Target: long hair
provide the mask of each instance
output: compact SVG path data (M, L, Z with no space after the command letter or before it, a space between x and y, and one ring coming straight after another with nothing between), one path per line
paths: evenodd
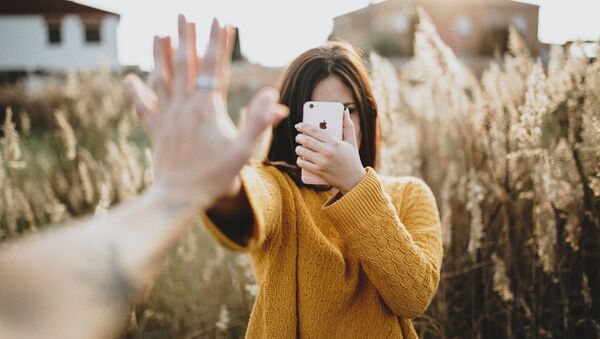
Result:
M362 165L376 168L379 142L379 129L377 115L377 108L372 87L361 54L348 43L340 41L331 41L319 47L308 50L295 59L286 69L279 81L280 103L289 107L290 115L273 129L271 145L267 157L266 163L273 165L289 175L299 187L308 186L301 182L300 169L296 164L297 156L295 152L296 143L295 138L298 133L294 126L302 120L304 103L311 100L313 90L320 81L332 75L338 77L350 90L359 115L361 138L359 153ZM319 191L319 187L309 186Z

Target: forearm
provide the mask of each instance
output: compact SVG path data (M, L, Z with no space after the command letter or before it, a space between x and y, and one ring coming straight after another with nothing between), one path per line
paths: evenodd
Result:
M284 198L282 187L286 185L284 175L272 166L252 165L244 167L240 173L241 190L235 201L231 200L220 207L227 207L217 210L214 206L205 213L200 214L200 219L207 230L220 244L232 250L241 252L254 251L261 249L266 239L274 235L277 226L281 224L281 217L285 202L290 203L291 199ZM293 209L292 205L287 205L286 209Z
M367 274L382 296L386 303L395 313L404 318L411 318L421 313L427 307L437 288L439 277L439 268L441 264L441 243L439 231L439 217L430 193L422 189L414 189L401 200L409 213L404 213L402 222L394 205L371 168L364 179L352 190L342 197L325 207L325 212L334 222L341 235L345 238L351 251L359 258Z
M206 214L219 229L230 239L239 244L244 244L252 234L253 214L249 201L244 188L240 185L236 192L220 199L212 206L208 209Z
M203 203L192 206L173 197L159 186L155 186L135 201L112 210L103 218L93 219L50 231L44 234L26 238L11 244L0 253L0 320L0 329L4 326L11 334L36 337L97 338L110 336L126 318L127 308L132 299L158 272L162 260L193 218Z
M208 215L220 226L227 226L243 224L251 224L252 220L252 211L249 204L248 198L243 188L241 186L237 191L216 201L207 211Z
M103 219L96 219L89 222L92 228L96 227L101 229L107 227L107 238L105 242L121 253L124 270L129 273L136 286L143 285L156 274L162 260L192 222L199 212L208 207L210 201L202 200L202 192L198 192L199 199L194 204L186 198L179 197L171 193L169 189L160 185L155 185L138 200L115 209L113 213Z
M376 287L388 306L397 314L404 318L412 318L424 312L436 292L439 280L439 269L434 259L417 244L399 221L381 220L374 220L372 224L354 225L353 229L346 229L344 235L352 252L358 257L368 277Z

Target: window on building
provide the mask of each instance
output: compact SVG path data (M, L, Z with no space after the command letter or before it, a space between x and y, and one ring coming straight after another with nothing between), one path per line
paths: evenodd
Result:
M468 16L462 15L460 16L459 16L456 22L456 31L461 35L467 35L471 34L472 28L472 24L471 20Z
M62 41L61 27L61 23L59 22L48 22L47 25L48 38L48 42L51 44L60 44Z
M86 43L97 43L101 42L101 30L100 23L85 23L85 39Z
M519 32L524 33L527 29L527 21L523 15L516 15L511 19L512 23Z
M483 29L480 36L479 47L479 55L487 56L502 55L508 51L508 41L509 31L507 25L500 25L496 26L488 27Z
M395 15L393 25L395 30L399 32L407 32L409 28L409 19L406 14L402 13L399 13Z

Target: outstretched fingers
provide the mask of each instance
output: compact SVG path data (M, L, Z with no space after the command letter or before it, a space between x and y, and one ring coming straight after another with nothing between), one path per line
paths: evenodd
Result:
M189 89L193 89L194 85L194 81L197 77L199 72L199 59L197 51L196 27L195 23L189 22L187 24L187 29L188 37L187 35L188 43L188 56L190 63L190 71L188 87Z
M225 35L220 38L224 40L225 45L223 49L224 53L220 67L219 74L221 81L221 85L220 90L226 102L227 96L228 85L229 79L229 74L232 56L236 38L236 33L235 29L231 26L227 25L221 34Z
M155 36L153 50L155 67L148 77L148 81L151 88L156 94L161 104L167 103L172 94L172 68L170 65L171 42L169 37L163 38Z
M197 60L195 48L195 25L188 23L183 15L178 15L179 45L175 54L174 67L174 81L173 92L174 97L186 97L191 91L193 87L193 80L195 77L194 68L197 63ZM192 46L191 38L194 38L194 46Z
M204 58L203 66L200 72L200 75L203 75L215 77L219 75L217 69L217 64L220 58L222 53L221 40L221 29L219 25L218 20L214 17L211 28L209 41L207 49Z
M223 27L219 26L219 21L215 18L213 21L210 32L210 38L206 52L202 61L202 66L200 70L199 79L202 83L198 91L207 90L218 90L223 96L227 90L227 76L231 62L231 52L233 49L233 42L228 40L233 40L233 29L227 26Z

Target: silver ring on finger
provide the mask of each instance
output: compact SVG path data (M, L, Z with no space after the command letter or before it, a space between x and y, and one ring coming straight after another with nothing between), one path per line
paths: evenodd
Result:
M206 75L200 75L197 80L196 83L196 88L199 89L206 89L211 90L216 89L220 87L220 83L218 78L212 76Z

